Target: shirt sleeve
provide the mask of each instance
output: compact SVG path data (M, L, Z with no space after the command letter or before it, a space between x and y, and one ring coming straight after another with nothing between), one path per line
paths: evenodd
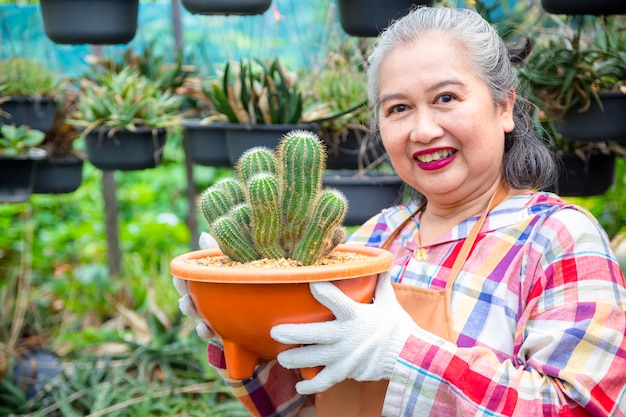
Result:
M282 367L276 360L257 366L252 377L245 380L238 380L230 378L227 373L222 345L220 339L210 339L207 350L208 361L216 370L225 382L233 394L254 417L305 417L314 416L313 397L298 394L295 389L295 384L302 379L299 370L288 370Z
M534 228L526 254L525 265L518 280L520 297L513 355L504 360L485 346L461 347L419 329L407 340L397 360L387 393L383 415L388 416L429 416L458 415L518 416L626 416L626 294L622 272L610 248L608 239L597 223L579 210L562 209L547 217L540 226Z

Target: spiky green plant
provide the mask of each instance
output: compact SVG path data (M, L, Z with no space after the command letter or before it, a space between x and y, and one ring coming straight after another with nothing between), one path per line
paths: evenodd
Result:
M347 202L342 193L334 189L322 189L321 175L325 166L326 154L324 144L314 133L295 129L283 137L276 152L262 147L251 148L240 157L236 167L237 178L217 182L201 195L200 208L209 226L209 231L216 239L223 253L235 261L246 262L264 258L291 258L308 266L326 255L343 240L343 230L341 226L347 210Z

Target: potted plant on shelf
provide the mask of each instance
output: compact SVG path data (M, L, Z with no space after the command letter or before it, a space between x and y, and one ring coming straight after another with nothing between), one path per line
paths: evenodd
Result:
M28 201L32 193L35 174L38 161L45 157L46 152L42 149L36 147L43 142L45 134L41 131L32 129L25 125L19 126L4 124L0 126L0 203L16 203Z
M265 62L259 59L243 59L238 63L227 62L220 80L214 80L203 90L215 108L213 119L228 123L225 127L225 136L229 161L234 165L245 150L255 146L266 146L270 148L276 148L279 138L287 132L296 129L317 130L317 125L307 120L304 108L304 98L295 73L291 72L276 58L270 62Z
M75 111L68 123L83 129L81 136L85 138L87 158L95 166L103 170L136 170L155 167L160 164L168 131L178 128L180 119L180 98L168 90L159 89L159 85L138 72L127 67L118 72L113 71L95 72L95 79L82 78L81 83L81 95Z
M334 281L344 292L360 302L370 302L378 274L390 268L393 262L391 254L384 250L356 245L342 245L344 233L341 226L347 207L346 199L336 190L322 188L321 179L325 157L323 142L311 132L291 131L282 139L277 151L262 146L245 151L236 165L236 177L218 181L201 195L201 210L220 248L192 252L181 255L172 260L170 268L174 277L186 281L191 298L202 317L222 338L228 371L232 378L242 379L250 377L259 361L275 358L278 353L290 347L273 341L269 335L270 327L281 323L326 320L332 319L332 313L312 298L308 283L318 281Z
M547 16L548 21L533 39L534 45L528 58L519 68L519 75L528 95L537 106L535 117L541 131L549 135L553 140L562 163L561 176L555 190L563 195L597 195L607 190L613 182L615 167L615 151L619 151L626 141L626 120L623 116L626 111L626 91L623 84L626 79L626 53L624 49L624 32L619 29L620 21L609 17L571 16L561 18ZM587 185L587 178L593 186Z
M535 44L525 63L519 69L520 80L526 84L528 93L531 99L562 134L565 140L584 142L614 142L626 140L626 120L622 116L626 110L626 50L624 46L626 39L624 32L625 26L622 21L606 17L600 18L573 16L564 20L550 19L558 24L557 29L552 35L544 31L534 40Z
M19 125L27 125L34 129L46 132L51 128L54 120L57 105L64 99L65 88L61 77L51 71L44 65L35 60L21 57L15 57L0 62L0 123Z

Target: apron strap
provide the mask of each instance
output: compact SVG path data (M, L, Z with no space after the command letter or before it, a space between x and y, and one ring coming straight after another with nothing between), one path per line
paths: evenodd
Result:
M507 182L502 179L498 188L491 198L485 210L477 222L473 227L465 240L457 257L452 267L450 275L446 284L446 290L449 291L462 267L465 263L488 214L492 209L502 202L505 198L509 188ZM408 217L402 221L400 225L394 229L390 235L383 243L380 247L387 250L402 230L415 216L421 209L421 207L416 210Z

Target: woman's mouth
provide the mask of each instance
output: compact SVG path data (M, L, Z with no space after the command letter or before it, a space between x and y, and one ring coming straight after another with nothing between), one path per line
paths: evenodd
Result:
M449 164L454 158L457 152L455 149L449 148L444 149L440 149L433 151L429 151L417 153L414 154L413 157L416 161L419 167L426 170L430 170L439 169Z

